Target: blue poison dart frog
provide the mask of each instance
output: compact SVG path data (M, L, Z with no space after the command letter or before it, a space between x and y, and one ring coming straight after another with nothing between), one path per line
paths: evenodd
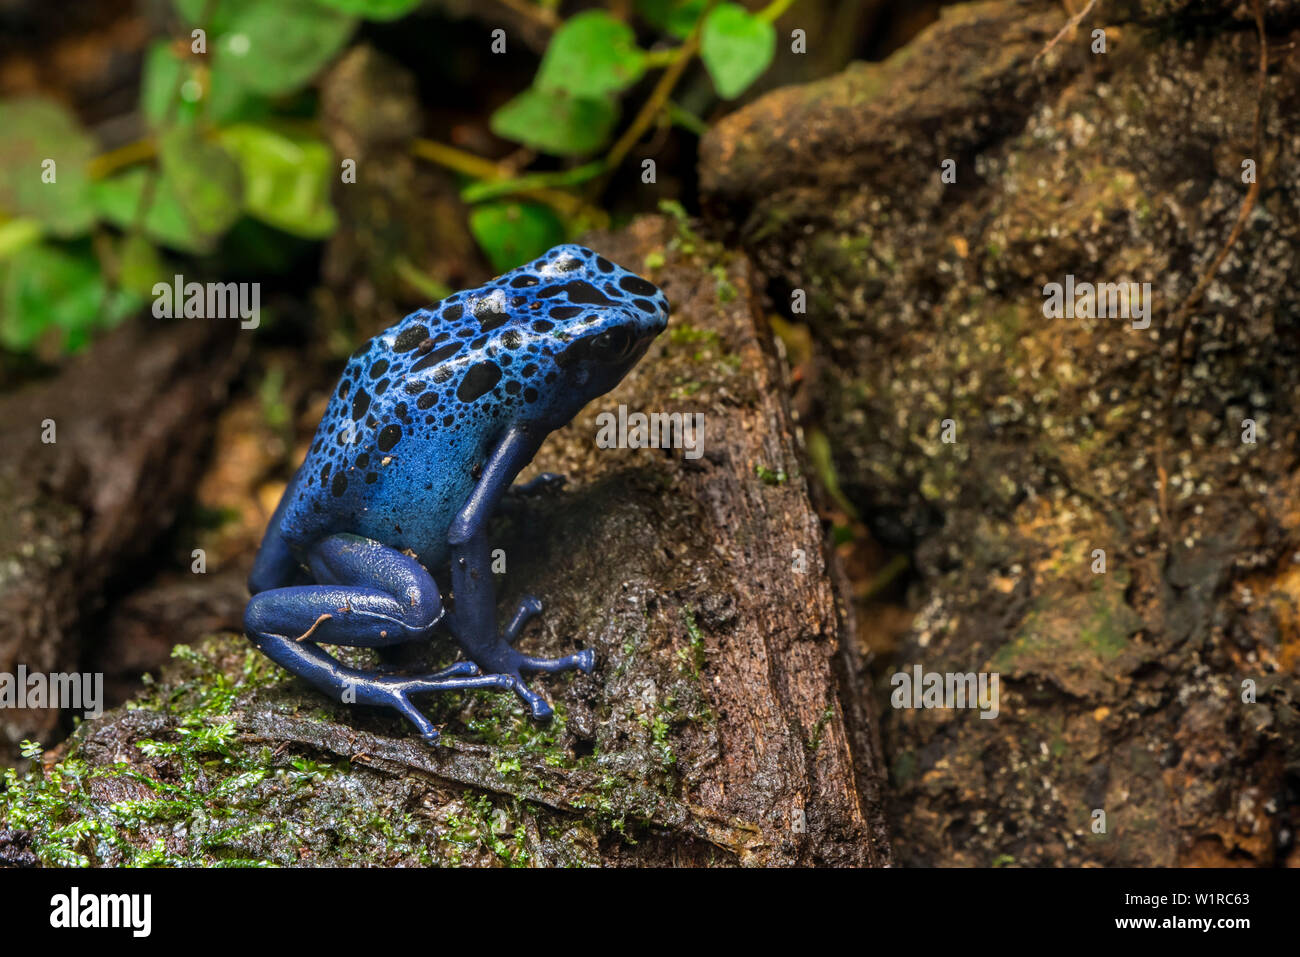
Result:
M433 744L439 732L412 703L413 694L484 687L515 691L540 720L553 712L547 702L525 684L524 674L594 668L591 649L558 658L533 657L512 647L524 626L543 607L537 597L524 596L503 629L498 627L494 576L490 566L487 525L502 496L550 432L568 423L585 404L615 387L667 325L668 303L658 287L579 245L560 245L529 264L410 315L364 344L352 355L328 404L311 447L272 516L251 573L244 626L253 643L273 660L339 701L396 708ZM438 625L447 629L467 657L436 673L397 676L347 667L320 647L320 643L372 648L428 639ZM446 607L428 570L450 562L451 607Z

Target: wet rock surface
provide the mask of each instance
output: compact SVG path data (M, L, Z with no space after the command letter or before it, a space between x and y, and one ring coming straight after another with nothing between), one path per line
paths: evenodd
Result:
M877 865L889 862L875 741L854 642L848 640L823 555L823 527L810 506L780 366L760 329L759 282L749 262L699 238L683 218L653 217L586 242L609 258L654 278L673 303L671 326L623 384L549 439L531 470L567 475L565 486L521 498L495 525L494 542L507 559L500 607L511 608L524 590L541 595L547 608L520 643L535 654L558 654L595 647L596 672L537 679L557 711L550 724L532 723L514 696L482 693L425 697L420 703L444 730L443 745L431 750L392 713L338 706L270 664L237 633L217 634L177 650L178 658L138 701L83 725L27 782L10 775L4 826L32 835L23 849L46 863L517 864ZM687 458L682 449L598 449L596 415L628 410L703 413L702 456ZM440 641L387 664L415 669L453 656Z
M896 855L903 864L1271 864L1296 858L1300 632L1300 189L1299 80L1292 5L1267 3L1270 52L1261 147L1254 144L1260 50L1248 4L1111 4L1036 61L1065 20L1057 4L994 2L959 6L885 63L856 65L829 80L776 91L722 122L702 143L701 182L714 231L753 255L781 302L803 289L817 357L818 400L840 485L881 542L910 556L918 577L910 600L916 615L898 653L878 666ZM1000 717L982 721L975 710L891 710L889 673L919 663L929 672L999 672ZM1126 318L1047 318L1042 287L1072 274L1079 282L1151 282L1151 326L1136 330ZM1250 188L1241 177L1250 158L1263 182L1252 212L1199 303L1181 307L1226 241ZM1091 28L1106 28L1107 53L1089 52ZM943 160L955 160L956 183L941 182ZM1106 812L1106 833L1094 832L1095 811ZM943 441L944 420L952 420L956 442Z

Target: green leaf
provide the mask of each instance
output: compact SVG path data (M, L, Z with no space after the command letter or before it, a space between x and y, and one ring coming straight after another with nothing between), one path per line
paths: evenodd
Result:
M265 127L248 124L238 124L221 131L218 137L220 144L235 158L243 177L245 210L257 218L288 233L307 238L325 238L337 227L337 217L330 201L330 187L335 170L332 153L324 143L314 140L289 137Z
M164 176L156 182L144 225L145 234L160 243L184 253L201 254L211 251L215 237L198 233L191 224L188 216L174 189L170 179ZM95 183L93 187L94 202L100 216L121 229L128 230L133 227L146 182L153 172L142 168L134 168L110 179Z
M202 112L212 123L223 124L260 117L270 111L266 99L247 92L225 72L214 73L200 69L202 61L196 58L179 57L170 42L155 41L146 52L141 81L141 110L150 124L156 128L163 125L169 114L171 100L179 95L180 101L173 115L178 123L190 123Z
M167 131L160 137L159 152L161 167L196 232L206 236L217 237L231 226L240 213L242 191L239 167L227 152L219 146L205 141L192 127L178 127Z
M95 221L87 165L95 153L95 141L83 131L73 116L57 103L41 98L0 101L0 195L0 209L7 213L35 218L56 236L71 237L87 232Z
M407 14L419 6L422 0L316 0L321 4L342 12L378 21L395 20Z
M680 38L685 38L690 34L707 5L706 0L637 0L636 7L647 22Z
M191 120L195 114L195 88L199 81L193 64L182 62L175 53L170 42L160 40L152 43L146 51L142 67L140 98L140 111L152 127L160 126L167 117L173 97L180 96L181 100L175 115L177 119Z
M217 4L210 24L197 23L208 0L175 0L177 8L188 23L208 29L208 52L211 57L214 88L222 76L232 80L243 90L268 95L288 93L302 87L343 48L357 23L355 18L310 0L222 0Z
M39 222L29 219L13 219L0 224L0 260L4 260L24 248L38 241L41 237L43 231Z
M156 246L145 237L138 235L129 235L123 238L118 248L118 283L123 290L143 296L151 296L154 285L160 281L170 281L170 274L165 275L165 266Z
M541 204L512 202L492 202L478 206L471 210L469 221L471 231L496 271L502 273L537 257L566 238L564 225L550 208Z
M605 99L577 98L560 93L540 90L534 87L524 91L497 110L490 119L491 130L501 137L519 142L543 152L561 156L589 154L599 148L607 139L616 119L617 112L614 104Z
M0 305L0 344L15 350L27 350L53 331L60 332L63 349L74 351L89 341L90 333L101 325L112 326L141 306L143 297L118 291L109 292L98 263L88 248L69 250L47 244L37 244L21 250L8 262ZM108 307L100 310L106 294L112 297Z
M537 89L550 92L564 92L576 97L598 98L624 90L641 78L645 68L645 54L636 45L635 35L631 27L600 10L592 10L577 15L564 23L552 38L541 63L535 82Z
M775 53L776 36L773 24L752 14L736 3L724 3L713 9L704 22L701 37L701 57L720 96L729 99L739 96L770 64Z

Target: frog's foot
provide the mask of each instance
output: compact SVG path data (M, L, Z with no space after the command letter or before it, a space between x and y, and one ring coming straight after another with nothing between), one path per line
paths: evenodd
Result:
M561 658L534 658L533 655L515 653L515 674L511 676L513 690L529 707L533 714L533 718L551 718L551 708L542 697L524 684L524 679L515 675L536 674L540 672L571 671L580 671L585 675L591 674L591 668L595 668L595 652L587 647L576 654L568 654Z
M343 703L385 707L395 710L413 724L427 743L436 743L439 734L433 723L414 706L410 696L424 693L482 688L509 690L522 683L508 675L483 675L473 661L459 661L440 671L417 676L377 674L346 666L312 642L303 642L280 636L250 633L253 643L277 664L302 677L327 695Z
M542 658L524 655L504 645L498 645L497 654L492 656L493 667L503 669L498 672L484 675L483 680L494 679L500 683L495 686L514 691L528 707L533 718L544 719L551 717L553 713L551 705L539 694L530 688L522 676L527 673L554 672L577 670L589 673L594 665L594 652L588 649L572 655L556 658Z
M522 673L557 672L569 670L579 670L585 673L590 673L594 666L594 652L589 648L575 654L557 658L543 658L525 655L514 652L512 662L515 673L498 676L508 680L509 686L529 707L533 717L539 719L549 718L553 712L551 706L539 695L531 690L522 678Z

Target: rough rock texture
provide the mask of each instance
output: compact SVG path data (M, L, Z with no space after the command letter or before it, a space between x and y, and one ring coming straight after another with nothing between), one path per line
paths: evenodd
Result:
M1103 20L1122 22L1136 21L1158 26L1206 24L1212 26L1221 26L1226 18L1242 23L1254 23L1257 9L1269 24L1283 25L1295 22L1300 16L1300 4L1295 0L1101 0L1098 10L1098 17Z
M891 817L898 859L909 864L1268 864L1290 857L1297 816L1300 631L1300 252L1300 56L1292 4L1269 4L1271 58L1262 149L1252 146L1260 46L1243 4L1109 4L1037 63L1033 61L1065 19L1056 4L999 2L958 6L885 64L857 65L826 81L775 92L722 122L702 143L701 181L715 229L753 254L779 302L804 289L818 354L823 418L840 484L882 542L911 554L918 576L915 620L900 652L879 677L877 700L889 701L888 672L920 663L929 672L1000 672L1001 717L981 721L974 711L886 710L885 743L891 770ZM1083 282L1151 282L1151 328L1134 330L1125 318L1046 318L1042 286L1070 275ZM1180 363L1181 306L1226 240L1247 192L1242 160L1255 159L1264 185L1244 229L1191 317ZM1108 53L1089 53L1090 28L1106 26ZM940 182L942 160L956 160L956 184ZM942 420L952 419L957 441L941 441ZM1094 811L1106 811L1106 833L1093 833ZM1242 441L1247 418L1258 427L1256 443ZM1245 679L1255 682L1255 703L1243 702ZM1105 573L1094 573L1096 548L1105 550Z
M568 475L565 487L520 499L493 531L507 561L500 607L510 608L524 589L542 596L547 608L520 643L537 653L557 654L592 645L598 659L595 674L539 678L558 715L550 725L533 724L512 695L432 696L421 702L444 728L443 746L429 750L403 721L388 713L338 706L269 664L238 635L217 635L181 656L145 698L81 727L42 772L0 794L0 825L23 837L9 843L46 863L338 863L882 865L890 861L879 788L880 770L854 643L847 641L823 555L823 532L802 478L779 362L765 350L756 278L748 262L702 240L681 220L647 217L620 234L591 237L589 245L658 281L673 305L670 327L623 385L549 440L533 468ZM686 458L682 450L596 449L597 415L622 403L634 410L704 413L703 457ZM405 668L451 652L440 644L399 662Z
M51 380L35 383L0 400L0 600L0 673L15 674L19 664L36 673L78 671L87 622L103 605L105 589L149 551L172 522L201 469L214 409L220 405L239 364L231 325L187 321L160 329L158 321L141 319L113 333ZM60 718L56 710L0 709L0 766L15 762L22 738L48 741ZM54 421L54 443L43 442L46 419Z

